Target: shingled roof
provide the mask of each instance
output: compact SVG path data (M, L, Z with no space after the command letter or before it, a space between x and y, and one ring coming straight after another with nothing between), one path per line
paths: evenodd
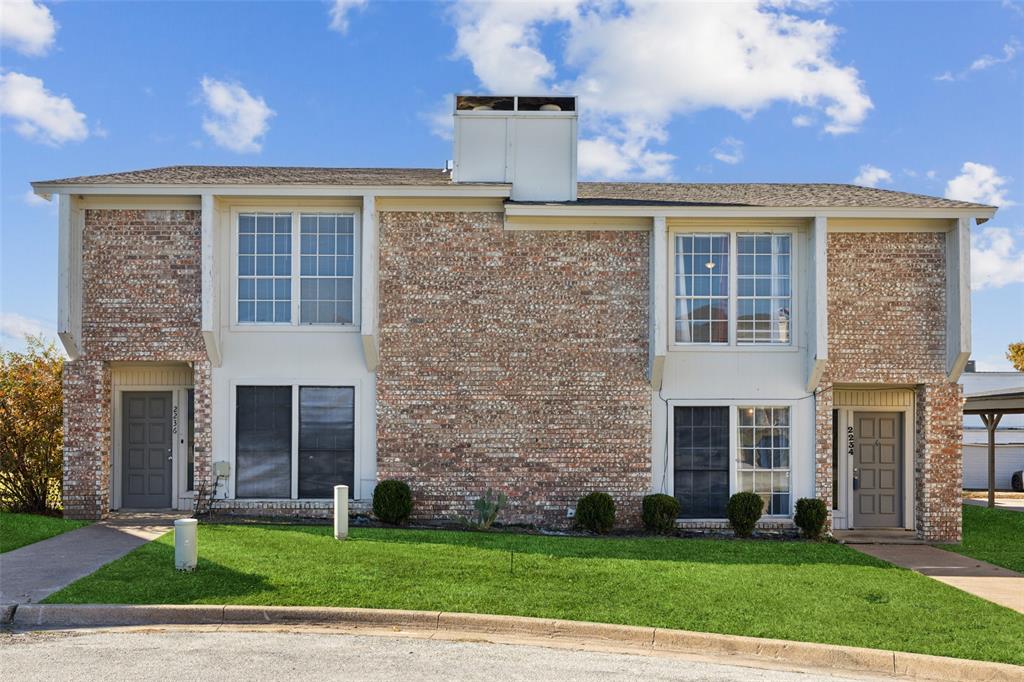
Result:
M577 205L651 205L761 207L770 208L797 207L842 208L961 209L993 210L992 206L931 196L844 184L817 183L639 183L579 182ZM32 183L40 188L66 185L321 185L344 186L453 186L449 172L438 169L410 168L333 168L245 166L172 166L108 174L75 177ZM504 183L458 183L501 187Z

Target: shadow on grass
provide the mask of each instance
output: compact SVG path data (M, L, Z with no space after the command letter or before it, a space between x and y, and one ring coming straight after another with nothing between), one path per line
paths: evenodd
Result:
M781 565L835 564L893 569L892 565L837 544L794 541L757 540L691 539L664 537L622 538L610 537L544 536L498 532L484 532L437 530L417 530L394 528L352 528L350 534L351 540L404 545L440 545L449 547L569 558L665 561L718 564ZM320 526L258 526L264 530L279 533L297 533L323 537L333 541L332 528Z
M274 588L263 576L239 571L200 556L195 572L185 572L174 569L174 546L157 541L143 546L117 561L47 597L43 603L135 603L168 604L176 603L217 604L251 595L272 592ZM146 576L145 580L137 579L142 575Z

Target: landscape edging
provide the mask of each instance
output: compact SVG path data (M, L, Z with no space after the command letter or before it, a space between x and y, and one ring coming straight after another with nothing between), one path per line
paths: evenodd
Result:
M354 628L387 628L527 637L550 640L581 641L603 645L613 644L636 650L718 656L730 656L804 666L924 678L981 682L1008 682L1022 678L1024 667L1008 664L857 647L634 626L502 615L333 607L250 606L240 605L187 605L25 604L3 610L3 624L17 629L165 625L342 625Z

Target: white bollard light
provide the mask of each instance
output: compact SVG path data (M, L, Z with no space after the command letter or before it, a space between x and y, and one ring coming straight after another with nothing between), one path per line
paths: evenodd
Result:
M348 536L348 531L349 515L348 508L349 488L345 485L338 485L334 487L334 535L337 540L345 540Z
M186 571L191 572L195 570L197 562L197 529L198 521L194 519L176 519L175 524L175 568L180 571Z

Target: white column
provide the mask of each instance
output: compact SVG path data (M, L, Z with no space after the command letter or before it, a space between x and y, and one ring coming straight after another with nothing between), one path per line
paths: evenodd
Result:
M649 286L649 353L648 374L652 389L656 391L661 390L665 360L667 353L667 289L668 251L666 220L664 216L655 216L653 220L650 245Z
M345 540L348 536L349 512L348 508L349 492L348 486L344 485L338 485L334 487L334 535L337 540Z
M946 367L949 381L957 381L971 354L970 243L971 218L961 218L952 223L952 229L946 233L946 322L947 350Z
M222 361L219 345L219 339L217 315L216 281L214 267L215 235L215 207L213 195L208 193L201 196L201 330L209 359L213 367L219 367Z
M361 221L360 302L361 337L367 369L372 372L376 370L379 360L379 351L377 333L378 275L377 235L375 200L374 195L364 195Z
M812 237L812 285L807 290L811 292L812 300L807 310L811 312L809 323L814 327L808 330L808 372L806 389L809 393L816 388L828 359L828 301L827 278L827 217L819 215L815 216Z

